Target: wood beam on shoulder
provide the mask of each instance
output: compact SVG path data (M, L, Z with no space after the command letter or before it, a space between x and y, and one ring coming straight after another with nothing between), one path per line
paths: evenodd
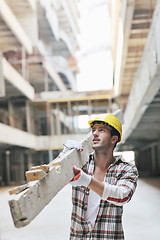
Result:
M88 160L88 156L93 150L91 144L91 133L82 141L83 148L83 152L78 152L74 149L70 150L63 155L59 160L60 168L59 166L58 171L55 165L54 167L54 162L56 159L52 161L49 165L51 165L49 172L44 174L44 177L40 180L29 182L28 188L23 190L17 194L12 194L9 200L9 204L12 215L13 220L15 227L19 228L28 225L42 210L53 198L61 189L71 181L74 176L74 174L72 166L76 165L76 166L81 168L85 165Z

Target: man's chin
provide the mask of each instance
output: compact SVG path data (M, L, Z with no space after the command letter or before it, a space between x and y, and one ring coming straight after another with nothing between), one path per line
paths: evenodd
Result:
M97 144L93 144L92 147L94 150L99 148L100 146Z

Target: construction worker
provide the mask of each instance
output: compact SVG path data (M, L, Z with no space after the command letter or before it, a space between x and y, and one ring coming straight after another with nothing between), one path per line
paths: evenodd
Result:
M85 240L110 239L116 239L120 240L124 239L124 234L122 224L122 219L123 205L131 199L136 187L138 174L136 167L130 163L125 161L121 156L114 156L113 153L116 144L121 141L122 135L122 128L121 119L113 114L107 114L105 115L96 117L95 119L88 122L92 132L92 143L94 151L89 157L89 160L85 166L81 169L74 166L73 169L75 173L75 176L71 182L72 186L72 198L73 208L71 217L70 240L76 240L81 239ZM78 150L77 146L74 147Z

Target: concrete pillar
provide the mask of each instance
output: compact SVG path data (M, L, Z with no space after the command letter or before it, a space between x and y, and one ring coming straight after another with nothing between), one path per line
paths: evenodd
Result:
M109 97L108 102L108 113L111 113L112 111L112 101Z
M75 106L76 108L76 118L74 123L75 129L77 129L79 133L78 124L79 110L79 105L77 101Z
M18 163L19 167L19 173L18 182L23 183L24 183L25 178L24 173L25 173L24 162L24 152L21 150L17 150L15 153L15 157L16 157L19 164Z
M157 147L157 154L158 160L157 158L158 162L158 169L160 174L160 142Z
M10 152L8 149L6 152L6 167L7 179L6 177L7 181L6 183L8 184L6 185L10 185L10 180L11 182L10 175Z
M55 118L53 114L51 112L50 119L50 127L52 137L54 134L55 136Z
M91 116L92 112L92 105L91 100L88 100L88 112L89 118Z
M67 103L68 113L70 125L70 133L74 132L73 131L73 125L72 112L72 108L71 103L69 100Z
M48 101L46 104L46 110L47 124L47 135L50 135L51 133L51 129L50 124L51 126L50 118L51 114L50 109L50 104Z
M8 102L8 109L9 119L9 123L11 127L15 127L14 111L14 107L12 102L11 101L10 99Z
M56 106L56 114L57 112L56 117L56 131L57 135L61 135L62 134L61 130L61 126L60 115L59 103L57 103Z
M3 170L4 172L3 168L2 157L2 152L0 150L0 187L2 185L3 177Z
M5 95L5 82L3 74L2 61L2 55L0 51L0 97L6 96Z
M31 114L31 108L29 102L30 101L26 101L26 118L27 132L32 133L32 125L34 124L31 123L32 119Z
M32 166L32 153L30 152L28 152L27 157L28 157L27 161L27 165L29 166L27 166L28 170L30 170Z
M48 152L49 160L49 164L53 159L53 154L52 150L49 150Z
M45 70L44 75L44 91L46 91L44 92L49 91L49 81L47 72Z
M22 77L25 79L27 79L27 70L26 57L26 51L24 47L22 47Z
M135 159L136 165L138 168L140 176L156 176L160 174L160 148L159 144L156 143L152 145L145 148L141 149L141 151L135 152Z
M151 146L151 157L152 171L154 173L156 173L157 169L156 158L156 149L154 145L152 148Z

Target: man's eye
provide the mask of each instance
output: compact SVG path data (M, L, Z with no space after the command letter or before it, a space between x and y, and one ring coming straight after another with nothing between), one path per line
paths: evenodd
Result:
M105 129L101 128L100 131L103 132L104 130Z

